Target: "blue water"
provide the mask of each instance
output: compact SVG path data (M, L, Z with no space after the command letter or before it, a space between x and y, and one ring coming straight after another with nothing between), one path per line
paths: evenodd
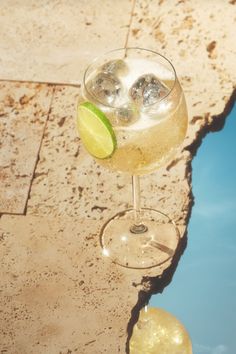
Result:
M195 201L188 229L188 244L184 254L181 258L171 283L164 289L163 293L152 296L150 306L161 307L175 315L186 327L192 339L194 354L236 354L236 186L236 104L227 119L222 131L207 134L192 163L193 171L192 183Z

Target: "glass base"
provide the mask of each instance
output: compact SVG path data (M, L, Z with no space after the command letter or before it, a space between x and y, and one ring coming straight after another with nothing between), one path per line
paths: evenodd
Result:
M153 209L143 208L141 211L141 216L142 224L138 225L134 225L134 210L130 209L120 212L115 215L110 219L106 223L102 228L100 235L100 242L104 256L110 257L113 262L123 267L137 269L143 269L155 267L162 264L173 257L177 248L180 238L179 230L173 221L166 215L159 211Z

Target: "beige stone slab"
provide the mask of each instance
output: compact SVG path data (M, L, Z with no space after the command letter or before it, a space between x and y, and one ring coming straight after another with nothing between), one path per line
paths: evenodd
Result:
M198 93L191 91L186 90L185 93L188 108L189 118L189 126L187 134L184 145L186 147L190 146L190 150L195 154L196 148L200 143L202 138L210 131L219 129L223 127L224 118L226 117L232 107L235 100L235 93L230 94L221 92L222 93L209 91L206 95L206 92L200 90Z
M56 90L40 153L28 203L27 213L33 215L53 215L57 216L68 215L74 217L84 217L97 220L106 220L115 213L131 206L131 180L130 176L109 171L98 165L85 151L76 133L75 124L76 106L81 90L75 88L61 87ZM187 147L198 141L201 134L209 129L215 116L222 113L229 98L227 94L219 100L218 93L210 93L208 102L200 101L202 92L198 95L194 95L190 92L186 92L189 112L189 127L185 144L186 150L182 152L166 167L156 172L141 178L142 200L142 205L162 210L171 216L174 220L180 224L186 225L191 207L192 200L191 191L191 170L190 165L192 157Z
M0 83L0 130L1 134L0 143L0 213L23 213L25 208L31 182L38 156L41 141L52 98L52 93L53 87L46 85L7 83Z
M80 82L83 72L90 61L100 54L115 47L124 47L131 15L132 1L128 0L113 1L109 0L98 1L94 0L42 0L37 2L32 0L2 0L0 15L1 28L0 49L1 55L0 64L0 79L11 79L18 80L71 83Z
M224 0L207 1L203 0L174 0L170 1L142 0L137 0L129 38L128 42L128 46L137 46L146 47L161 53L166 56L173 62L184 88L197 92L202 89L206 90L205 100L207 100L207 93L215 91L220 93L227 92L231 93L236 82L236 57L235 44L236 8L235 2Z
M80 90L75 88L59 87L55 92L50 114L42 143L37 166L28 203L27 213L34 215L51 215L60 216L67 215L75 217L84 217L97 220L105 219L131 205L131 176L110 171L98 165L88 154L84 149L77 135L75 124L76 107ZM187 202L190 191L190 187L186 179L187 171L187 163L190 154L186 151L172 165L171 170L166 168L141 178L143 205L166 211L180 223L185 225L187 213Z
M96 232L102 221L90 221L80 218L60 217L62 218L26 216L3 216L0 220L0 258L1 262L0 303L0 340L2 352L18 354L60 354L76 353L83 354L126 353L127 325L131 317L131 312L138 299L140 289L146 290L141 283L143 275L159 275L160 269L142 272L138 271L132 271L114 265L101 255Z

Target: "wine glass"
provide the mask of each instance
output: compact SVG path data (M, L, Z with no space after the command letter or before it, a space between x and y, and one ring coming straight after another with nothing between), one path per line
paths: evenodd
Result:
M96 160L100 164L112 170L130 174L132 178L133 208L119 211L102 226L100 233L100 242L104 256L110 257L113 262L128 268L143 269L158 266L173 257L179 242L180 234L175 222L162 212L151 208L140 208L140 175L150 173L167 164L176 154L184 140L187 128L187 111L184 95L175 70L170 61L163 56L151 50L140 48L121 48L109 52L97 58L90 64L85 72L83 82L83 94L84 102L78 102L77 126L80 138L86 149Z

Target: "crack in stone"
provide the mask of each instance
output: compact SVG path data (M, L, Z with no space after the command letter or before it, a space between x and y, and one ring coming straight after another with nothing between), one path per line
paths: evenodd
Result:
M40 153L46 129L50 114L51 114L51 109L53 102L55 90L55 86L53 86L52 94L47 115L41 139L39 146L38 152L37 153L35 165L33 171L32 176L29 187L26 199L25 206L24 210L23 215L26 215L27 213L28 199L29 201L32 186L33 182L36 172L37 165L39 160Z

